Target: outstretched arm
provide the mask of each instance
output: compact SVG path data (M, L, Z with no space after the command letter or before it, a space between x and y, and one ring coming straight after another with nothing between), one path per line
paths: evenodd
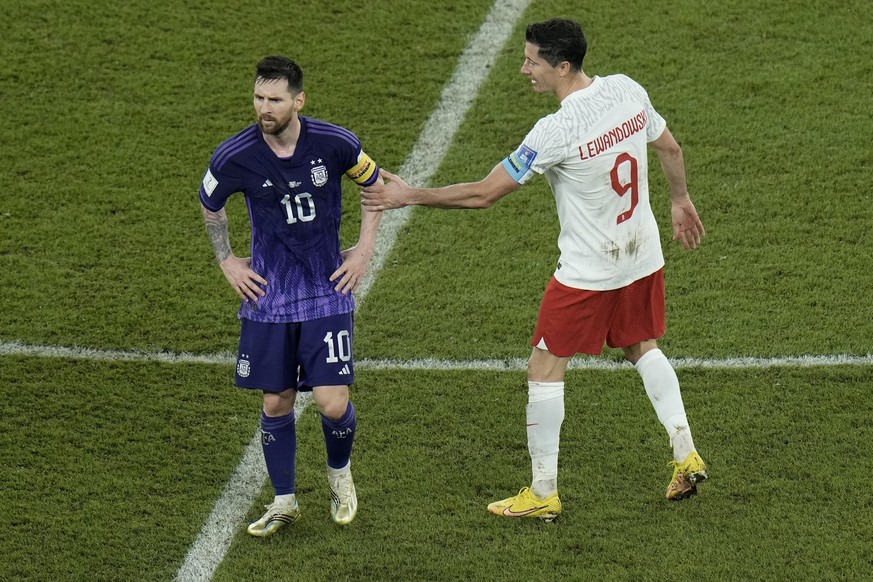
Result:
M501 198L521 187L507 172L499 162L485 178L476 182L462 183L439 188L419 188L411 187L399 177L381 169L382 176L388 178L389 183L377 183L364 189L362 193L362 204L367 210L378 211L416 205L448 209L467 209L488 208Z
M669 186L672 209L673 240L679 240L685 249L694 249L699 245L705 233L704 227L692 202L688 193L684 160L681 148L668 129L665 128L661 136L650 144L658 155Z
M267 285L267 281L251 269L251 257L240 258L233 255L230 246L226 213L224 209L214 212L201 205L207 232L215 252L216 259L230 285L241 299L257 301L258 298L264 296L265 292L261 286Z

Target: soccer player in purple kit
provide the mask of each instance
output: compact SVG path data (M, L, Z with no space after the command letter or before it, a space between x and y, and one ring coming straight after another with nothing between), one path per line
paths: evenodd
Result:
M362 187L380 181L378 167L364 152L357 137L347 129L299 114L305 103L302 70L291 58L269 55L256 66L253 103L258 122L223 142L214 152L198 192L207 231L223 274L242 300L238 315L241 328L235 378L236 386L263 391L261 425L263 453L275 496L263 517L249 525L248 534L266 538L301 515L295 492L296 433L294 407L298 391L310 391L320 413L326 445L332 519L344 525L355 519L358 498L350 470L350 458L356 427L355 409L349 398L349 387L354 381L353 342L354 291L362 281L372 257L381 214L363 211L358 244L342 251L339 234L342 200L341 176L345 175ZM251 226L251 257L236 257L231 250L224 206L230 194L244 193Z

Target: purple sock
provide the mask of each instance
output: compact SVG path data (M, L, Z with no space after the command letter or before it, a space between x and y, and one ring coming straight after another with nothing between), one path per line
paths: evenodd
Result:
M267 417L262 410L261 419L261 427L262 447L268 473L276 495L290 494L295 492L296 425L293 410L289 415L278 417Z
M337 420L330 419L322 415L322 426L325 437L328 466L335 469L343 468L349 463L356 427L356 420L355 409L350 400L345 414Z

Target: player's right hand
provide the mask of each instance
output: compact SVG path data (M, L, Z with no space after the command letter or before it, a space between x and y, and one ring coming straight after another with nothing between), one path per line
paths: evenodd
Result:
M382 178L389 181L383 183L377 182L364 188L361 193L362 200L361 201L363 207L369 211L381 211L405 207L409 204L405 197L405 190L409 189L408 184L400 177L385 170L380 168L380 174Z
M251 257L242 258L231 255L219 264L226 278L234 290L243 301L256 301L261 297L265 296L266 293L262 287L268 284L266 280L251 269Z

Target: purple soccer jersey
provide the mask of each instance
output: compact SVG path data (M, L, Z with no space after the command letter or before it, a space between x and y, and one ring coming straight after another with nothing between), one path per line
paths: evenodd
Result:
M239 311L239 318L272 323L305 321L354 311L354 296L337 292L329 278L342 262L339 232L342 210L342 176L347 173L361 184L373 183L379 172L362 151L360 141L353 133L341 127L300 115L301 129L294 155L281 159L267 145L256 123L222 143L214 152L199 191L200 202L213 213L223 208L229 196L237 192L244 194L250 217L252 269L267 280L266 295L256 302L244 300ZM368 178L359 181L362 166Z

